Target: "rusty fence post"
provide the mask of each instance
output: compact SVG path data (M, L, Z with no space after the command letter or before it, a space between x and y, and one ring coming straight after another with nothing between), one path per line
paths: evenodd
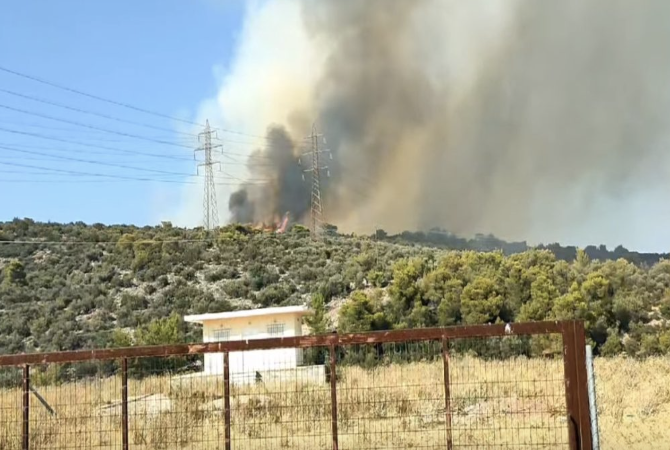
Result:
M122 446L123 450L128 450L129 448L128 403L128 367L127 358L123 358L121 362L122 374L122 422Z
M338 425L337 389L336 360L336 345L331 345L329 349L330 357L330 377L331 399L331 417L332 439L332 446L333 450L338 450L339 446Z
M30 366L26 364L23 368L23 377L22 408L23 412L22 433L22 450L29 450L30 444L30 372Z
M571 321L564 324L562 332L566 398L570 445L571 449L578 450L592 450L592 439L589 409L587 372L586 365L586 342L584 324L580 321Z
M225 446L225 450L231 450L231 419L230 396L230 382L229 359L229 352L225 351L223 354L224 388L224 412L225 428L224 432Z
M444 380L445 397L446 431L447 450L453 450L452 425L451 400L449 364L450 360L448 347L449 343L447 338L442 338L442 354L443 358Z

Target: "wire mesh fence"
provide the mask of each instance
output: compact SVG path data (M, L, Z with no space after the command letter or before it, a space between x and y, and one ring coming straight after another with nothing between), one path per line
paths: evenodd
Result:
M22 401L23 396L22 387L22 373L21 369L13 367L0 367L0 450L20 449L22 444L22 422L23 418Z
M514 345L515 337L468 338L437 342L395 343L376 346L356 346L344 349L340 353L340 383L338 387L339 433L341 449L415 448L544 448L548 449L569 448L565 388L562 358L545 359L529 358L527 345Z
M468 327L376 333L238 341L187 346L155 347L39 355L0 356L0 450L59 449L330 449L352 450L403 449L531 448L535 449L588 448L588 398L582 398L584 364L579 362L579 322L518 325L511 331L501 326ZM554 339L562 350L539 358L534 349L537 339Z
M493 338L485 340L477 339L450 341L450 378L454 444L459 448L518 448L551 449L569 448L566 402L565 380L562 358L529 358L523 343L514 338Z
M337 392L339 443L342 450L394 448L439 449L447 448L447 437L444 374L440 342L410 342L385 344L348 346L338 349L338 387Z
M235 372L237 376L232 376L231 395L231 448L248 450L257 449L324 449L331 448L331 390L327 378L325 362L326 355L322 348L306 348L303 356L304 365L298 366L293 364L294 359L291 353L275 356L275 366L270 370L259 370L247 367Z

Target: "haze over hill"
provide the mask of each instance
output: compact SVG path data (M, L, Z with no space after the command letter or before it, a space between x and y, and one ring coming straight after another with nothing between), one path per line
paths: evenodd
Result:
M327 219L344 230L371 231L374 224L392 232L441 227L462 235L490 232L507 239L540 242L603 243L659 252L670 247L670 239L663 225L670 220L670 203L663 201L670 190L670 154L667 150L670 109L670 54L665 47L670 40L670 5L662 0L644 0L631 9L629 2L600 0L555 2L523 0L505 2L438 0L319 1L282 0L250 3L235 59L215 99L204 102L199 116L234 129L253 131L268 128L267 140L254 140L258 151L249 161L248 170L238 168L237 175L270 180L268 186L244 186L219 191L221 209L230 208L228 218L258 221L290 211L295 218L304 218L309 206L309 193L296 160L313 120L326 137L334 159L326 161L333 176L323 182ZM182 222L196 223L199 216L198 188L189 188L183 203Z

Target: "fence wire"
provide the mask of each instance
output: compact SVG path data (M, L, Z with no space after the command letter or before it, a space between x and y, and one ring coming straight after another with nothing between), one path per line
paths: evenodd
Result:
M12 367L0 368L0 450L17 450L21 449L22 441L22 424L23 420L22 411L22 370Z
M551 449L569 448L566 404L565 381L562 358L545 358L529 357L526 353L526 346L517 338L467 339L450 341L449 346L451 411L454 448L518 448Z
M187 358L179 357L168 357L164 358L137 358L128 360L128 399L127 403L128 439L130 448L143 450L172 448L187 449L216 449L223 448L224 436L224 422L222 418L223 379L219 376L210 376L194 369L200 366ZM123 413L115 406L117 412Z
M298 449L303 450L331 448L331 390L326 377L325 354L323 349L316 348L303 351L293 349L277 350L268 350L274 363L272 367L267 369L255 367L254 363L235 369L232 364L233 373L231 377L231 424L232 448L248 450L261 449ZM296 355L301 355L298 359L303 361L302 365L295 365ZM264 354L250 356L257 356L256 360L264 360Z
M120 384L118 376L114 372L114 362L93 361L84 363L71 363L60 365L37 365L30 368L30 379L28 396L30 412L27 424L30 449L38 450L57 449L97 449L120 448L120 438L121 422L112 414L106 413L109 406L120 394ZM23 375L20 370L12 376L14 387L7 387L0 392L0 401L2 412L0 423L0 450L19 450L23 448L22 429L25 425L23 415Z
M33 365L29 367L29 420L25 426L25 368L0 367L0 450L85 449L131 449L152 450L175 449L238 449L242 450L299 449L379 450L384 449L554 449L571 448L566 397L566 376L562 351L540 355L535 349L551 347L552 339L560 350L561 334L538 337L471 337L311 346L220 352L178 356L142 357ZM26 430L30 445L26 448Z
M446 449L447 439L444 374L440 344L435 342L349 346L341 348L338 355L339 363L337 394L339 441L341 450L408 448L427 449Z

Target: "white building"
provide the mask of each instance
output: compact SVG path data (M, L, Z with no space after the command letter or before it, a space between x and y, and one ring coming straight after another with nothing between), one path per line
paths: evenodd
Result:
M302 335L302 317L310 311L305 306L291 306L206 314L184 316L186 322L203 324L203 342L214 342L300 336ZM230 366L229 371L232 380L254 379L259 376L266 378L274 372L291 370L295 372L297 368L303 364L301 348L282 348L280 349L230 352L229 357ZM207 353L204 358L204 372L211 375L223 373L223 353ZM319 366L318 372L322 372L323 366Z

